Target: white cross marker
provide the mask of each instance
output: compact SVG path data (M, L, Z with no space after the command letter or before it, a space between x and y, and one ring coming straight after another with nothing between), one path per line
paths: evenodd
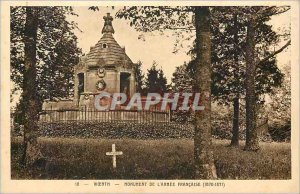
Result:
M106 152L106 155L114 156L112 157L113 161L113 168L116 168L116 157L117 155L121 155L124 153L121 151L117 152L116 149L115 144L112 144L112 152Z

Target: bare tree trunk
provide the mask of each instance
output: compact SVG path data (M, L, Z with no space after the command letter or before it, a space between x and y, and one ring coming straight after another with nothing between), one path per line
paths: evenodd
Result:
M253 18L250 18L248 22L247 28L246 51L246 86L246 141L245 150L252 151L257 151L259 148L258 134L256 126L256 103L255 86L256 66L254 52L255 54L255 32L254 25L255 27L255 22Z
M240 98L239 89L240 85L239 80L240 79L238 59L238 53L236 52L234 53L234 57L235 67L234 76L236 80L235 83L236 95L233 101L233 108L234 112L233 116L232 137L230 145L233 146L239 146L239 96ZM235 47L239 44L238 37L237 14L235 14L234 17L234 46L236 51L240 49Z
M217 178L216 169L214 163L213 157L211 135L211 45L210 22L210 14L209 7L195 7L195 14L196 36L196 47L197 51L195 81L195 92L199 92L201 95L200 99L204 107L205 105L205 110L195 112L195 125L194 148L195 170L195 179L213 179Z
M27 166L31 165L42 156L37 142L38 120L38 99L37 95L36 70L36 46L38 23L37 8L31 7L26 7L26 19L24 36L25 52L25 66L23 86L23 97L25 117L24 122L24 146L23 163Z
M233 134L230 145L233 146L239 146L239 99L237 96L235 99L234 97L233 106L234 110L233 119L233 125L232 134Z

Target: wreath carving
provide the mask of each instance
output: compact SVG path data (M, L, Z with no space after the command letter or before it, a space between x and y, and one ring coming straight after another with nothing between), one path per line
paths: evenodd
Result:
M102 79L103 80L99 80L96 84L97 91L98 90L100 90L101 91L105 89L106 88L106 84L104 80Z

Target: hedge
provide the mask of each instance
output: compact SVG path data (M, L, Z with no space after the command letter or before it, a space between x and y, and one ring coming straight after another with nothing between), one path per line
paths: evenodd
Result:
M174 123L145 123L123 122L94 122L90 121L88 122L79 122L57 123L41 123L39 133L40 136L53 137L82 137L87 138L91 137L108 138L134 138L138 139L159 138L193 138L193 127L190 125L182 125Z
M81 122L75 121L73 122L62 122L44 123L40 123L39 126L38 136L45 137L69 137L92 138L123 138L146 139L173 138L193 138L194 134L194 126L191 124L179 124L174 122L166 123L143 123L116 121L118 122L95 122L91 121ZM219 127L213 123L212 128L212 134L213 138L218 139L231 139L232 135L230 129L226 129L223 127ZM272 141L271 137L269 133L265 133L260 136L261 141ZM13 133L14 136L19 136L23 135L22 129L21 131L17 127ZM240 139L245 141L245 130L240 130Z

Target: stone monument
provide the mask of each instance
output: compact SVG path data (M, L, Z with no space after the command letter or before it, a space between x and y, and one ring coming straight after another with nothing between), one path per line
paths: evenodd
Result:
M112 25L113 17L108 13L103 18L105 22L102 31L103 35L96 45L91 47L89 53L81 58L79 63L74 68L74 99L58 99L55 101L45 101L43 104L43 110L49 109L58 110L86 107L93 108L95 96L103 91L111 93L125 93L129 99L135 92L136 88L134 70L136 66L127 55L124 48L121 47L114 38L113 35L115 32Z

